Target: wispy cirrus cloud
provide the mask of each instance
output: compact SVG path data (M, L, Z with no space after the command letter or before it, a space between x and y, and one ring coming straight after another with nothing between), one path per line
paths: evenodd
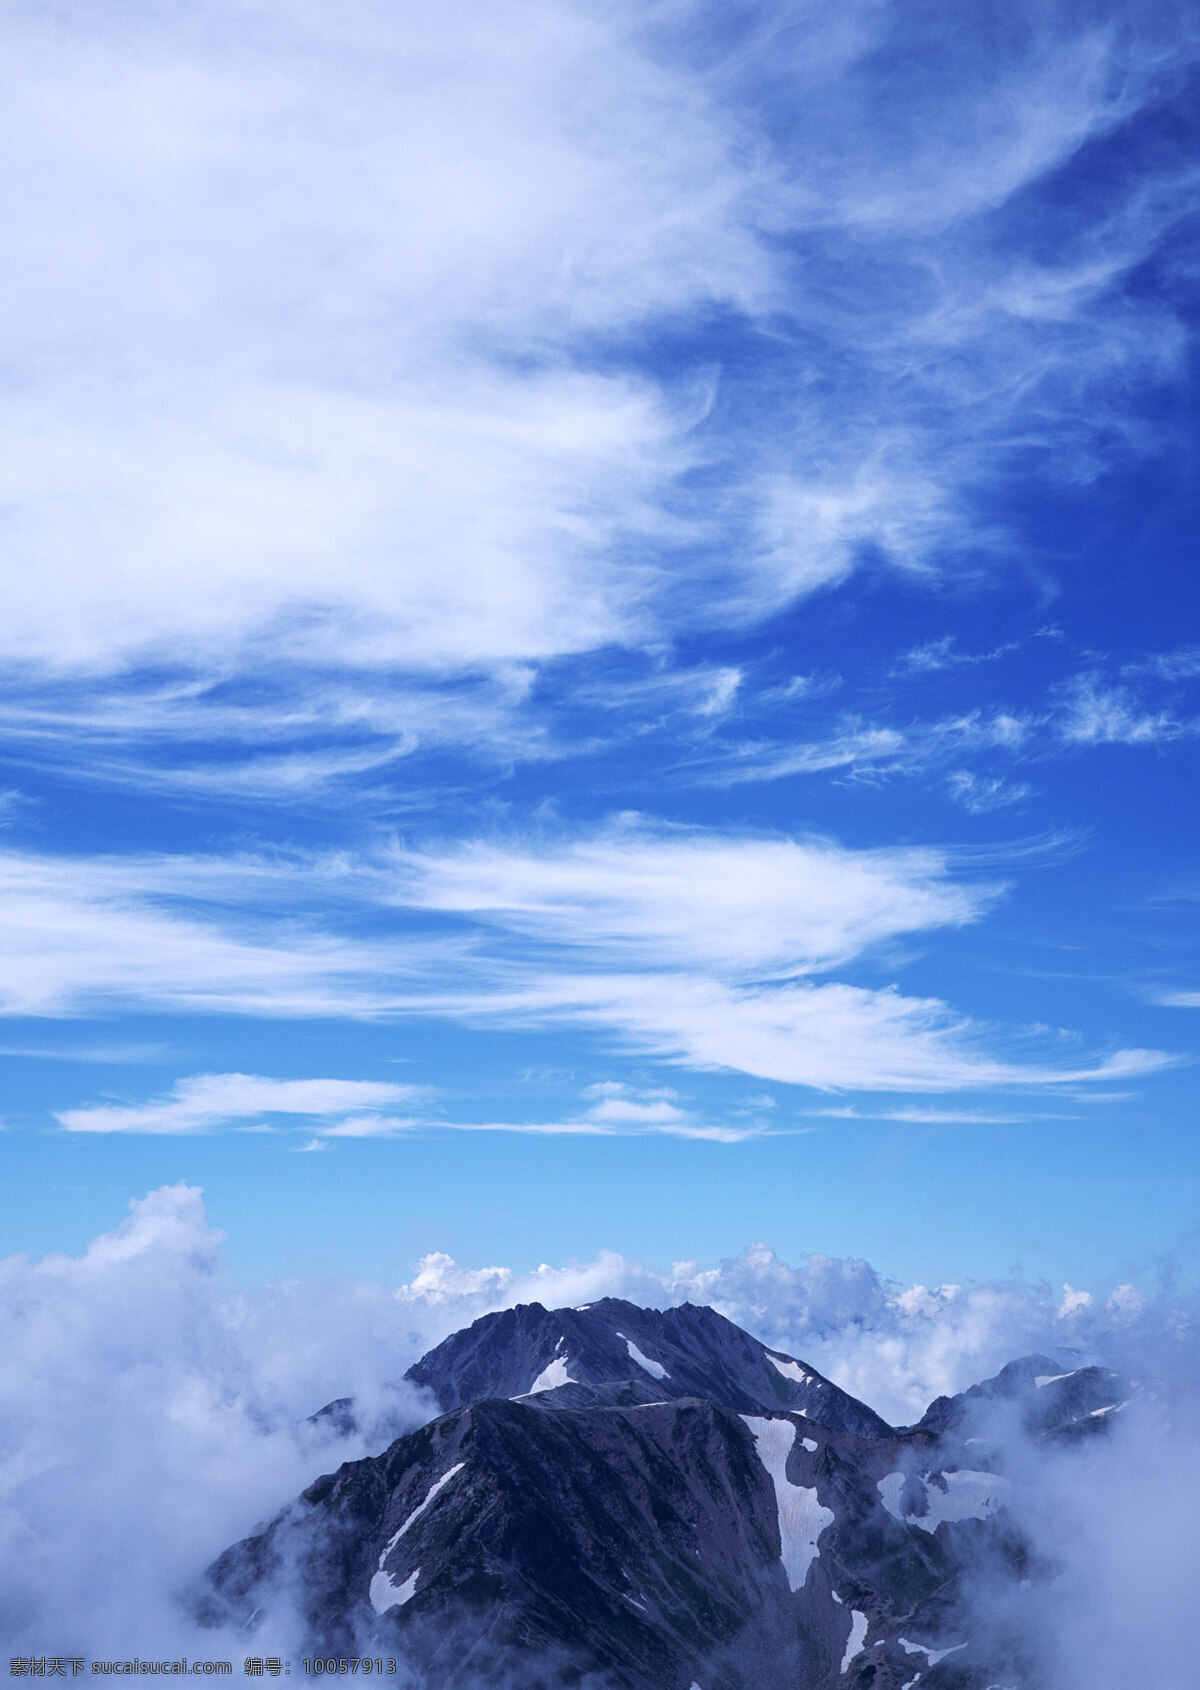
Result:
M600 1029L619 1047L698 1069L723 1068L820 1088L935 1090L1014 1084L1061 1084L1151 1072L1171 1060L1159 1052L1135 1051L1066 1063L1032 1043L973 1023L936 999L823 978L898 938L978 921L1000 893L997 884L956 878L943 854L927 850L851 851L832 842L725 835L627 821L586 836L460 842L437 852L391 847L366 856L53 860L12 856L0 862L10 942L0 973L0 1001L8 1013L66 1015L119 1005L170 1011L366 1019L439 1016L467 1025ZM614 1106L601 1101L588 1119L595 1129Z
M631 752L675 786L732 787L819 776L864 782L944 776L947 794L970 813L985 814L1029 797L1029 783L996 771L997 760L1041 765L1064 750L1120 744L1150 747L1196 736L1200 726L1182 683L1192 679L1186 651L1164 669L1157 658L1124 666L1120 680L1093 668L1052 683L1022 703L986 702L941 715L914 715L908 685L888 696L888 682L921 680L939 672L948 637L918 651L936 656L876 683L875 715L828 704L844 688L838 677L796 677L786 685L764 685L738 665L704 662L681 668L658 656L618 674L580 664L553 682L534 664L496 664L453 677L407 676L374 687L347 673L316 680L278 673L255 684L177 679L148 681L131 694L110 678L76 686L70 699L53 687L0 692L0 720L8 763L13 769L57 767L77 781L191 800L244 800L301 810L325 804L330 789L358 808L433 807L469 790L483 769L495 778L515 764L537 767ZM28 805L15 790L9 807L15 817ZM953 767L969 758L984 767Z
M1154 655L1126 665L1123 670L1123 674L1136 677L1150 675L1166 681L1188 680L1200 677L1200 646L1190 645Z
M220 1126L273 1116L356 1117L358 1112L429 1096L426 1088L371 1081L326 1079L276 1079L233 1073L196 1075L179 1081L167 1096L137 1104L103 1104L59 1112L56 1118L67 1131L79 1133L195 1134Z
M1128 1049L1073 1064L1046 1058L1044 1039L1015 1037L1008 1031L975 1023L938 999L909 997L893 988L876 989L833 983L757 987L696 975L546 975L491 994L458 993L442 1000L444 1010L467 1019L494 1020L509 1026L593 1025L605 1029L623 1048L698 1069L729 1069L784 1083L830 1090L939 1091L1016 1086L1061 1086L1148 1075L1175 1064L1176 1058L1158 1050Z
M186 16L145 6L93 8L87 24L27 2L8 11L5 117L24 164L1 209L20 256L2 283L14 379L0 413L11 576L0 643L18 663L53 676L179 662L207 675L293 663L449 672L760 617L878 557L927 573L1005 546L972 490L1002 471L1014 438L1052 443L1052 473L1077 477L1133 442L1120 395L1178 366L1184 339L1164 296L1117 297L1123 277L1158 251L1199 189L1193 173L1142 161L1093 214L1063 223L1050 182L1096 143L1164 98L1162 64L1186 65L1198 41L1168 8L1142 16L1136 33L1053 6L1019 7L979 76L969 14L950 35L917 12L864 4L828 20L767 6L729 20L690 2L666 15L505 0L483 15L456 0L435 26L418 9L354 0L335 15L304 2L267 26L264 9L208 0ZM767 330L775 350L771 375L739 351ZM660 356L664 327L688 348ZM706 316L736 328L706 339Z
M1200 1008L1200 990L1192 989L1179 989L1177 990L1166 990L1153 994L1151 1000L1165 1007L1194 1008Z
M102 998L276 1013L376 1013L472 958L483 979L555 954L576 968L699 969L750 976L789 976L829 968L899 934L971 921L999 894L997 885L953 881L944 854L930 850L850 851L831 842L726 835L630 822L564 840L467 841L424 852L394 846L359 854L66 859L9 852L0 862L9 947L0 978L0 999L8 1013L70 1013ZM506 935L504 952L488 960L486 936ZM344 931L373 916L368 936Z
M996 776L982 776L967 770L954 770L947 778L947 786L953 798L972 814L986 814L1021 802L1031 795L1031 787L1026 783L1012 782Z
M1092 673L1076 677L1064 690L1061 714L1056 725L1063 740L1072 744L1114 744L1151 745L1164 743L1200 733L1200 720L1179 718L1169 710L1149 708L1141 698L1127 687L1108 683L1101 675Z
M830 841L762 838L641 825L633 818L602 832L564 842L461 843L438 852L394 852L397 884L422 908L470 915L475 921L595 959L665 969L684 964L750 976L791 976L837 965L886 939L906 932L973 921L1001 892L997 885L954 882L942 852L921 850L850 851Z
M822 737L731 740L707 744L683 766L689 778L700 784L722 787L839 771L860 780L921 776L963 756L1016 752L1036 741L1037 716L996 706L923 720L870 719L847 712Z
M784 1129L746 1122L730 1124L703 1118L679 1103L675 1090L636 1087L623 1082L601 1082L584 1092L584 1106L574 1115L517 1121L456 1119L432 1110L433 1088L376 1081L333 1079L283 1079L236 1073L194 1075L178 1080L167 1094L139 1102L99 1103L55 1112L60 1126L69 1133L184 1136L248 1128L246 1122L298 1130L313 1137L305 1149L325 1148L337 1141L393 1138L419 1132L506 1133L537 1136L640 1136L656 1134L735 1144L768 1131L806 1131L803 1127ZM406 1106L412 1113L395 1114L396 1106Z
M1003 655L1017 644L960 659L947 637L905 654L874 691L883 693L872 714L845 709L833 717L814 708L803 711L789 698L787 716L781 716L780 699L768 690L758 696L748 687L736 724L719 723L702 739L696 739L675 772L698 784L726 787L821 775L858 782L929 778L943 772L947 795L972 814L985 814L1028 799L1033 787L996 770L997 761L1040 766L1066 751L1114 745L1156 747L1200 735L1195 702L1178 683L1164 696L1164 684L1195 680L1194 660L1190 648L1174 656L1125 665L1118 680L1096 667L1048 683L1019 707L1003 702L980 703L954 713L922 717L911 713L911 684L955 667ZM948 766L967 759L983 762L982 768Z
M447 667L576 649L631 633L653 569L630 563L626 548L672 538L668 489L695 454L686 437L696 410L632 367L603 374L572 355L571 341L650 314L761 294L766 267L740 205L750 184L701 84L654 64L619 27L604 29L570 6L549 20L516 0L484 19L458 9L453 57L425 18L360 0L334 21L311 5L291 13L286 30L232 29L225 0L210 0L187 25L149 8L103 11L81 32L29 5L10 17L8 115L20 135L28 175L5 209L26 261L8 277L6 305L25 326L13 356L38 379L33 400L11 400L0 422L14 438L6 469L20 559L11 584L13 652L53 668L113 669L143 658L260 665L264 656ZM51 619L37 574L49 562L68 573L70 612ZM154 260L140 262L143 229L154 230ZM69 362L42 356L69 342Z
M894 673L901 677L936 673L965 666L969 667L998 660L1018 649L1017 642L1007 642L998 647L980 652L959 651L954 635L944 635L905 652L896 663Z

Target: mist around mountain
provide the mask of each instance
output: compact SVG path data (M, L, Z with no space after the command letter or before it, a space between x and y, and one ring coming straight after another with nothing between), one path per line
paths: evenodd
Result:
M771 1349L711 1308L686 1304L658 1312L610 1296L571 1310L528 1304L487 1315L443 1341L406 1372L406 1381L429 1393L440 1412L428 1425L315 1481L264 1530L230 1548L215 1562L196 1607L202 1620L259 1634L289 1605L305 1656L393 1655L415 1685L457 1690L509 1682L529 1688L587 1684L614 1690L868 1690L971 1690L1048 1685L1047 1665L1021 1623L1021 1596L1047 1589L1061 1569L1036 1551L1010 1502L1027 1477L1012 1457L1017 1446L1074 1445L1103 1436L1132 1394L1115 1372L1030 1355L961 1394L936 1398L918 1424L898 1429L794 1356ZM342 1398L314 1417L352 1426L357 1405Z

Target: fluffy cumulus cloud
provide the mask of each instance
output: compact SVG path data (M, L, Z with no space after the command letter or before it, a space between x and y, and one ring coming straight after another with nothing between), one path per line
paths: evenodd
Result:
M130 1218L78 1256L9 1257L0 1264L0 1336L6 1359L0 1386L5 1431L0 1453L0 1637L16 1650L120 1654L174 1649L191 1636L175 1597L201 1564L312 1478L329 1458L321 1437L303 1418L349 1387L379 1402L382 1381L403 1372L396 1359L412 1353L412 1316L381 1288L283 1284L259 1294L241 1292L222 1267L219 1236L206 1223L198 1190L176 1185L133 1204ZM426 1411L421 1404L396 1394L396 1406L416 1424Z
M232 1282L195 1189L175 1185L132 1204L129 1218L77 1256L11 1257L0 1263L3 1441L0 1451L0 1637L13 1651L112 1652L236 1653L239 1640L195 1631L179 1599L215 1555L323 1472L373 1445L307 1424L306 1417L331 1398L349 1394L396 1425L418 1425L431 1406L394 1385L419 1353L482 1313L529 1300L565 1307L612 1294L657 1307L689 1300L710 1303L775 1347L800 1355L897 1422L916 1418L934 1395L963 1388L1023 1351L1048 1349L1069 1365L1096 1357L1132 1367L1158 1427L1096 1450L1081 1483L1062 1467L1043 1472L1027 1523L1047 1549L1065 1558L1050 1631L1061 1656L1060 1682L1085 1690L1136 1680L1179 1690L1172 1624L1182 1617L1184 1555L1168 1558L1189 1537L1195 1463L1194 1350L1186 1315L1130 1288L1056 1297L1028 1286L898 1288L864 1262L812 1255L793 1267L760 1244L713 1268L686 1261L667 1271L610 1253L557 1268L470 1267L431 1254L399 1291L365 1284L286 1283L252 1291ZM1145 1656L1150 1631L1166 1627L1161 1656ZM1163 1662L1158 1680L1133 1671L1138 1658ZM1113 1658L1089 1679L1083 1669L1106 1648ZM1162 1433L1164 1406L1174 1418L1169 1436Z
M1014 1282L968 1287L955 1284L902 1286L884 1279L866 1260L811 1254L794 1266L760 1242L714 1267L680 1260L667 1272L607 1251L592 1261L517 1273L507 1267L464 1268L444 1253L429 1254L397 1296L418 1310L441 1310L460 1325L492 1309L537 1300L547 1307L575 1306L610 1295L661 1308L687 1301L708 1304L767 1343L805 1359L898 1425L918 1420L934 1396L956 1392L993 1373L1016 1356L1039 1350L1078 1356L1137 1355L1147 1368L1153 1335L1165 1329L1166 1314L1132 1285L1114 1286L1101 1295ZM1191 1319L1176 1312L1175 1327Z

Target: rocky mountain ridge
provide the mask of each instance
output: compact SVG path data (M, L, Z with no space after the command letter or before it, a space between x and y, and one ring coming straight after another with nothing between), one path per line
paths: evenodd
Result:
M322 1477L262 1532L229 1549L212 1568L201 1608L209 1618L253 1627L282 1595L297 1609L305 1653L394 1655L413 1684L432 1690L554 1690L570 1684L601 1690L977 1690L1030 1682L1018 1639L973 1636L963 1592L983 1571L1011 1594L1039 1575L1008 1510L1003 1436L1018 1422L1036 1437L1072 1438L1102 1429L1121 1401L1120 1381L1098 1369L1064 1369L1049 1357L1027 1357L961 1397L937 1399L917 1426L896 1429L801 1361L765 1346L709 1308L688 1306L660 1312L610 1298L581 1309L548 1311L536 1303L486 1316L424 1356L405 1377L432 1393L443 1412L381 1453Z

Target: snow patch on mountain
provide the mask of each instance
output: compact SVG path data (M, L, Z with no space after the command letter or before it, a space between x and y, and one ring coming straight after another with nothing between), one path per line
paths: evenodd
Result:
M628 1352L632 1360L654 1378L660 1380L670 1377L669 1373L661 1363L655 1361L648 1357L623 1333L618 1332L617 1336L625 1341Z
M998 1474L974 1470L943 1472L925 1484L900 1471L890 1473L876 1484L885 1508L895 1519L933 1533L941 1522L988 1518L1002 1503L1008 1488L1007 1481ZM905 1512L900 1504L906 1486L918 1489L924 1496L927 1505L925 1513Z
M555 1357L534 1381L526 1395L535 1395L567 1384L576 1383L570 1374L568 1360L563 1357Z
M768 1351L768 1358L780 1374L800 1384L806 1384L812 1382L813 1376L796 1361L789 1359L781 1359Z
M383 1569L388 1558L400 1540L427 1509L446 1485L466 1464L460 1461L432 1484L423 1500L407 1517L385 1546L379 1558L378 1571L373 1575L369 1590L369 1598L377 1614L382 1614L392 1607L405 1604L414 1594L420 1567L398 1586Z
M865 1645L869 1624L866 1614L852 1609L851 1614L852 1626L838 1675L844 1675L852 1662L862 1651Z
M924 1653L927 1658L927 1668L931 1668L944 1658L966 1647L966 1642L940 1650L935 1650L931 1646L911 1643L901 1636L896 1642L909 1654Z
M755 1439L756 1451L775 1487L782 1561L792 1592L804 1586L811 1563L819 1554L818 1541L820 1534L836 1520L833 1511L819 1504L817 1490L792 1484L786 1477L786 1462L798 1430L790 1420L741 1415Z
M417 1569L397 1587L386 1573L379 1571L373 1576L369 1591L369 1598L376 1613L382 1615L395 1606L402 1606L408 1602L415 1592L416 1583L421 1569Z
M415 1522L428 1508L436 1497L449 1481L466 1465L461 1461L451 1468L431 1486L423 1501L409 1515L388 1543L380 1558L379 1564L380 1568L397 1543L408 1531Z

